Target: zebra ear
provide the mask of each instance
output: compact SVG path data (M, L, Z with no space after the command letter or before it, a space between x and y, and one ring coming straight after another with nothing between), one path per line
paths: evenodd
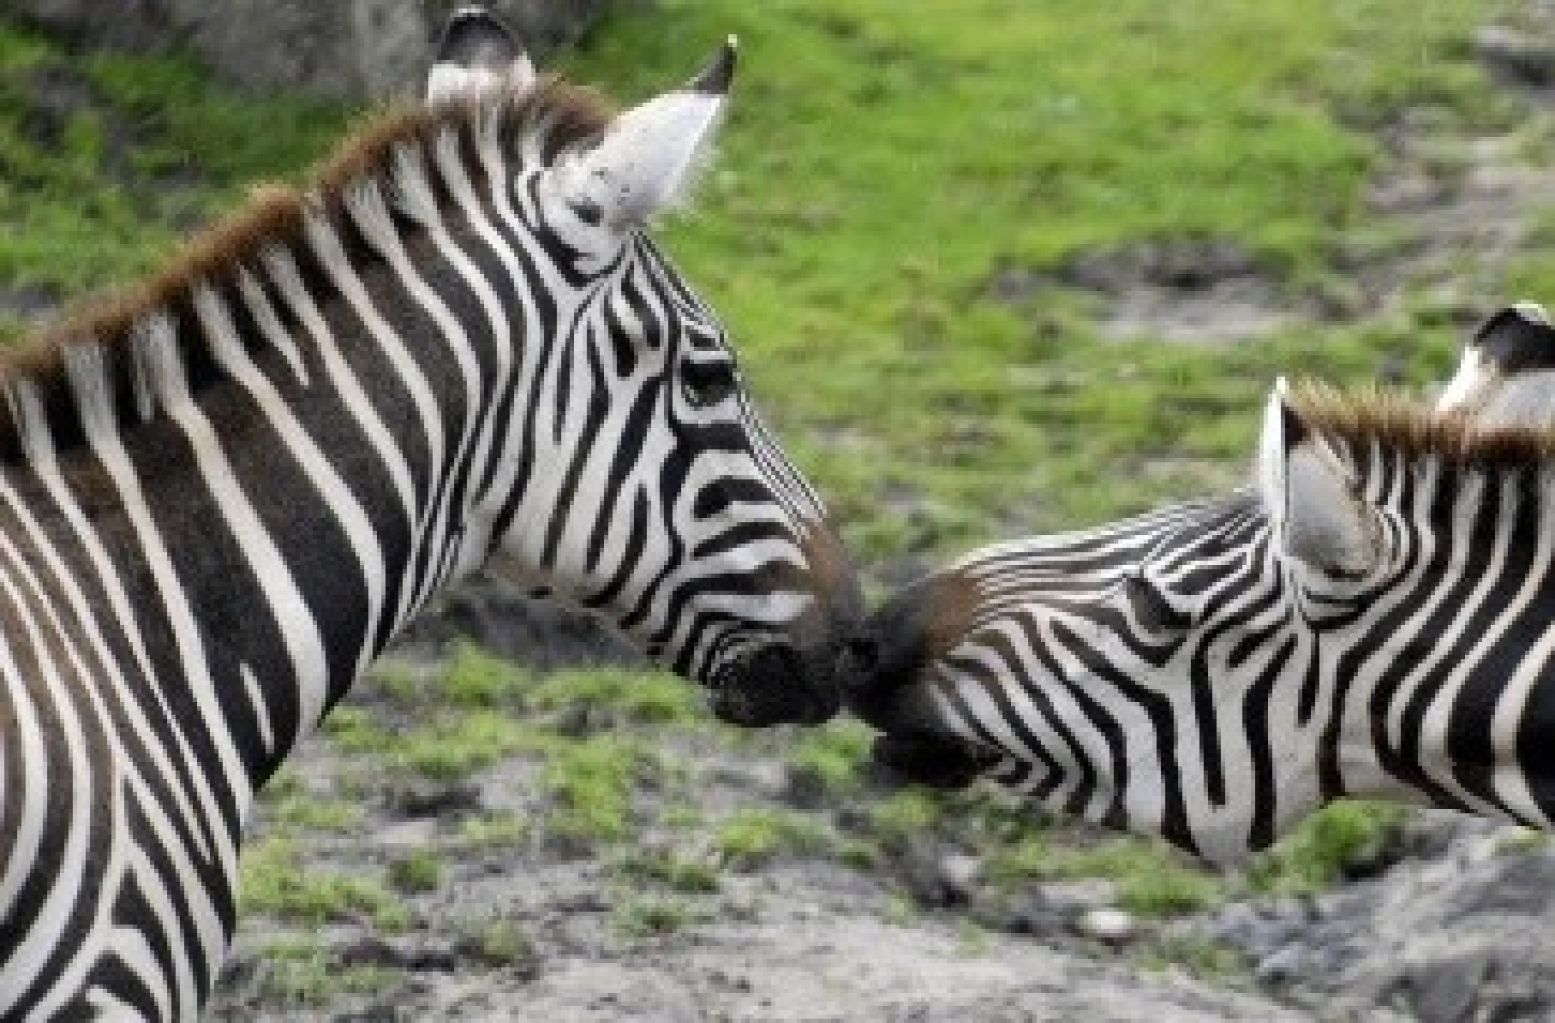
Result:
M1483 324L1466 345L1457 372L1441 393L1437 409L1469 414L1481 428L1545 428L1555 423L1555 397L1550 388L1551 373L1555 370L1555 327L1545 309L1537 303L1525 301L1503 309Z
M1330 575L1345 577L1362 576L1373 568L1379 556L1379 535L1373 513L1359 495L1351 472L1323 438L1311 428L1289 401L1285 380L1280 379L1267 404L1260 446L1260 488L1278 546L1286 555Z
M576 209L594 212L608 225L623 230L641 225L657 213L684 200L720 125L737 60L736 40L731 36L706 69L684 87L654 98L618 116L595 147L580 156L566 181L566 200Z
M536 76L534 66L506 25L483 7L470 6L454 11L445 25L434 61L426 81L425 98L429 105L472 95L500 86L521 91L533 86Z

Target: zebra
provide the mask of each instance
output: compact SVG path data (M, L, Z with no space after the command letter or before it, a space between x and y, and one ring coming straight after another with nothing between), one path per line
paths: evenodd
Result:
M590 91L536 75L506 29L482 9L462 9L449 21L423 104L388 115L352 136L305 189L263 189L247 208L128 295L83 309L0 366L0 984L0 1019L195 1019L233 935L241 831L257 790L403 625L436 594L483 564L603 615L650 655L710 689L715 710L742 725L824 720L838 707L838 666L863 639L857 582L817 496L757 419L720 323L645 233L656 213L680 202L724 110L737 56L732 39L691 83L613 116Z
M1526 303L1493 317L1473 339L1437 408L1382 390L1347 395L1315 385L1274 387L1264 414L1255 486L1219 498L1184 503L1085 531L995 544L904 589L878 610L879 670L848 697L852 709L885 732L876 741L876 758L918 781L955 787L986 775L1041 804L1114 828L1156 835L1210 862L1233 862L1267 846L1315 808L1342 796L1368 796L1452 808L1548 829L1555 818L1555 773L1547 757L1555 730L1555 438L1550 429L1555 333L1542 309Z

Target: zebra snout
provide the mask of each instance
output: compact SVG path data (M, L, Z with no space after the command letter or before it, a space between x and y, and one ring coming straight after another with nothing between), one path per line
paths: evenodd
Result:
M921 733L907 732L877 736L872 747L872 757L877 764L911 782L942 789L964 789L1000 761L1000 757L992 751L953 737Z
M765 727L778 724L820 724L834 716L841 707L841 695L836 683L833 656L824 651L804 651L787 644L772 644L756 651L720 674L713 684L710 702L713 712L723 721L745 727Z

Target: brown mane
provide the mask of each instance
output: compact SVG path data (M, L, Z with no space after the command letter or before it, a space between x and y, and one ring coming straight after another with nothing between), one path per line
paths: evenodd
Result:
M1288 394L1291 407L1311 430L1352 450L1363 449L1374 443L1411 457L1434 456L1455 465L1497 467L1530 466L1549 461L1555 454L1555 430L1523 428L1480 429L1465 413L1441 413L1419 399L1404 392L1375 387L1342 392L1326 384L1307 381L1293 386Z
M87 299L67 311L60 320L0 356L0 382L57 371L62 347L85 340L111 341L123 338L138 320L189 295L199 283L225 281L268 247L301 242L307 209L322 210L333 219L339 214L347 188L368 178L388 182L394 151L406 144L426 150L444 130L456 130L465 149L472 148L478 123L488 113L497 116L501 137L512 145L527 133L542 133L547 160L562 150L599 136L614 114L597 93L551 77L522 93L498 93L446 102L433 107L400 105L373 116L351 134L296 187L273 184L256 186L245 207L185 241L159 272L123 289Z

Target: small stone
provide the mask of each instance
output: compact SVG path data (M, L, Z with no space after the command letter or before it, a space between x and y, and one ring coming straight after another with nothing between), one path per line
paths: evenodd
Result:
M978 857L964 854L952 853L941 858L939 866L940 879L947 890L955 894L962 901L969 899L972 892L982 875L982 862Z
M1287 984L1298 978L1302 973L1307 958L1303 950L1294 944L1278 950L1263 958L1255 968L1255 976L1260 983L1275 986Z
M1113 908L1099 908L1089 910L1080 915L1075 924L1076 930L1084 936L1109 943L1120 944L1131 940L1136 934L1136 925L1133 916L1124 910Z
M1555 43L1505 26L1489 25L1480 29L1475 38L1475 47L1479 56L1493 71L1518 84L1536 87L1544 87L1555 83Z

